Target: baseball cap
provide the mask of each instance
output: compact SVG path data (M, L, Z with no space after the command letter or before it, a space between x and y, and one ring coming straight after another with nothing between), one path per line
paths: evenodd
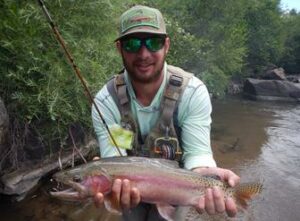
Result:
M119 40L119 39L131 34L136 33L150 33L154 34L167 35L165 23L162 15L160 11L154 8L149 7L140 5L136 5L131 8L122 14L120 18L120 25L119 36L115 41Z

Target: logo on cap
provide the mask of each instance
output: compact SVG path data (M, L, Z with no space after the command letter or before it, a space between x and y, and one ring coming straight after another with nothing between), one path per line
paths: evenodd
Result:
M134 10L130 12L129 12L125 15L124 16L121 22L121 33L123 33L127 31L132 28L140 26L149 26L154 28L159 29L159 22L157 14L154 11L150 10L140 9L138 10Z

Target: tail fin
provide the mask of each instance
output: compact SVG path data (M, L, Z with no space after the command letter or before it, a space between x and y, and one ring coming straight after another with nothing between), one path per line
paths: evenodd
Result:
M238 205L242 206L243 208L247 208L247 200L251 199L254 196L262 192L262 184L258 183L245 183L239 185L234 188L234 197Z

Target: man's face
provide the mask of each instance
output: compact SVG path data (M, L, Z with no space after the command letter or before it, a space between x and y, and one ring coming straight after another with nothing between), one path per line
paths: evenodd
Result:
M122 46L124 46L124 41L122 45L122 40L117 42L117 47L122 56L124 66L128 72L133 81L136 81L142 83L149 83L154 82L160 78L164 64L165 58L167 54L169 49L170 41L168 37L165 40L163 47L159 50L154 52L150 51L145 45L145 40L144 43L138 51L134 52L129 52L125 50ZM129 38L148 39L156 36L149 34L141 33L132 34Z

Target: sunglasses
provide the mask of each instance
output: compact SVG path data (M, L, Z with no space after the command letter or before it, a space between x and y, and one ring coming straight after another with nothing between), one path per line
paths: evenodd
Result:
M156 52L163 48L163 47L165 43L165 37L159 36L160 37L155 36L157 37L140 38L134 37L126 38L122 40L121 41L121 45L123 49L127 52L134 53L138 52L143 45L150 51L152 52Z

